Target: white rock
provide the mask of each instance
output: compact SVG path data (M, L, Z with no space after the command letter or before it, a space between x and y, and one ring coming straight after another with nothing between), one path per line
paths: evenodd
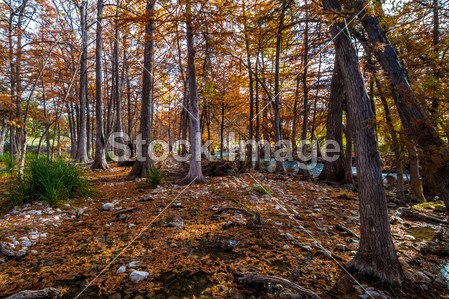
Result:
M313 250L311 246L305 245L304 245L300 246L300 247L305 250L310 252L311 251Z
M29 241L29 238L27 237L23 237L19 238L19 241Z
M419 271L415 273L415 279L419 281L423 281L429 283L431 283L432 280L427 275L422 272Z
M114 208L114 204L110 203L107 203L103 205L103 210L108 211L112 210Z
M134 283L137 284L144 280L145 279L149 277L149 273L144 271L133 271L129 276L130 280Z
M288 240L293 241L296 239L289 233L286 233L285 236Z
M61 212L61 209L59 208L56 209L57 212Z
M36 234L31 234L30 236L29 234L29 239L32 240L36 240L40 237Z
M134 261L127 264L128 269L129 268L132 268L140 265L143 263L140 261Z
M41 233L40 236L40 238L46 238L47 237L47 233Z
M23 247L30 247L32 244L32 242L30 241L23 241L22 244Z
M404 235L404 237L408 239L413 241L413 240L417 239L413 236L409 235Z
M24 219L25 218L26 219L31 218L31 215L27 215L29 214L25 215Z
M117 273L120 274L125 273L127 268L125 267L127 266L122 266L118 268Z

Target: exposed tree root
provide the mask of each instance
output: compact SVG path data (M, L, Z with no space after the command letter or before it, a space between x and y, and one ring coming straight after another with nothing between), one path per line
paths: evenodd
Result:
M346 269L356 274L360 277L373 278L377 279L383 282L395 287L400 286L403 276L402 270L400 265L392 265L388 264L387 260L382 261L382 259L380 258L375 259L371 257L362 257L358 251L356 256L346 265ZM377 260L377 263L373 262Z
M119 216L119 215L127 213L132 212L138 208L136 207L132 207L130 208L124 209L116 212L112 215L115 216Z
M320 299L321 297L312 291L302 287L292 282L282 278L273 276L257 274L258 273L234 273L238 276L242 276L238 278L239 282L244 283L257 283L264 284L268 283L281 285L284 287L292 289L299 293L299 294L304 295L310 298Z
M188 176L182 179L177 182L178 185L187 185L192 184L205 183L206 181L204 177L200 177L202 178Z
M413 210L409 209L402 209L401 212L400 217L415 220L419 220L427 222L440 224L449 225L449 222L433 216L428 216L418 212L418 211Z
M360 239L360 237L355 233L349 229L339 224L337 224L336 223L335 228L341 231L345 232L358 239Z
M34 299L53 298L59 295L61 291L55 288L49 287L50 288L45 288L41 290L34 291L28 290L22 291L18 293L11 296L7 297L7 299Z
M131 219L132 216L121 216L116 218L112 220L110 221L112 222L126 222L130 219Z

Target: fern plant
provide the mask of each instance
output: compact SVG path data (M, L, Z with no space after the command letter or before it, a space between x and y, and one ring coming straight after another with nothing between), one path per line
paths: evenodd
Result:
M165 177L163 173L160 169L155 166L152 166L146 178L147 180L148 185L152 188L154 188L161 184Z

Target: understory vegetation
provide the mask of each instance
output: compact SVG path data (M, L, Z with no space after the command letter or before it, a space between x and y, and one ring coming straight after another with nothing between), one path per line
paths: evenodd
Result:
M1 163L0 171L0 175L3 176L10 174L14 168L14 162L11 158L9 153L7 152L0 156L0 165Z
M148 185L152 188L154 188L158 186L163 182L165 178L164 174L162 170L156 166L152 166L150 169L149 173L146 178L147 180Z
M85 196L92 195L94 192L90 186L84 174L74 164L61 160L53 161L47 158L40 158L32 161L26 169L22 179L18 179L12 183L11 193L10 191L11 200L14 205L18 205L34 201L46 201L52 206L56 206L59 201L69 199L78 196Z

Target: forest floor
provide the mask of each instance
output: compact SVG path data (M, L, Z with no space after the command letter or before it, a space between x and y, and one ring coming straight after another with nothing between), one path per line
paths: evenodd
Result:
M447 228L418 221L410 221L394 216L399 206L389 202L389 212L393 216L392 233L399 257L409 278L415 281L394 290L366 279L356 281L341 268L356 252L358 245L357 235L337 229L340 225L359 235L358 199L356 193L335 187L329 187L313 181L302 181L296 176L270 174L252 171L233 176L207 178L207 183L181 186L168 182L154 189L148 188L145 181L125 181L129 169L115 167L105 171L86 171L88 178L98 191L98 196L61 203L58 209L39 203L19 207L0 213L0 241L18 250L27 246L27 254L23 261L0 259L0 298L25 290L37 290L46 287L60 288L63 298L73 298L82 292L79 298L254 298L295 298L294 291L275 285L244 284L238 280L238 273L252 272L285 278L326 298L377 298L449 298L449 293L441 272L449 260L427 252L426 247L437 244L447 248L448 236ZM146 272L149 276L137 284L132 281L129 274L135 270ZM423 207L421 213L445 218L445 213ZM7 179L0 179L2 193L6 192Z

